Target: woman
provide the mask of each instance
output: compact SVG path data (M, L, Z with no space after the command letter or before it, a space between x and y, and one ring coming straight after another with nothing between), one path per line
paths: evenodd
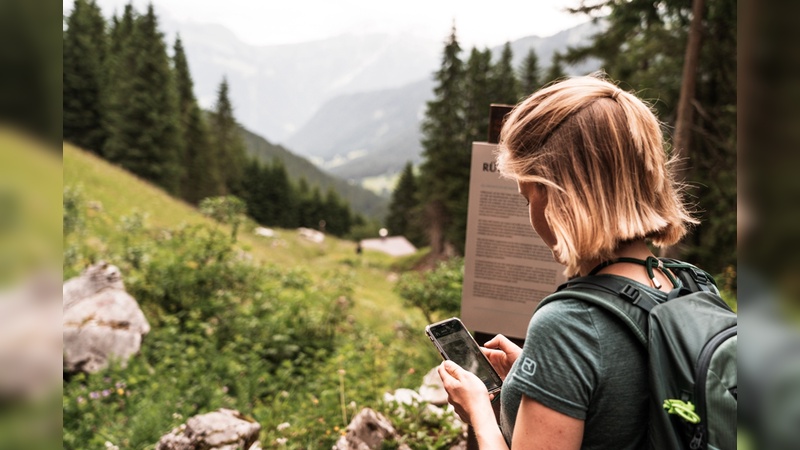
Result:
M514 108L502 129L497 159L501 174L517 181L520 194L528 201L531 224L570 277L600 273L619 276L640 284L651 296L663 298L675 287L663 269L656 269L651 278L641 264L615 261L619 258L642 260L652 256L648 243L663 247L677 243L686 232L687 225L696 223L681 200L680 190L670 174L659 122L649 108L637 97L596 76L571 78L536 92ZM499 419L495 418L485 386L477 377L448 360L439 367L440 377L458 414L473 427L481 449L638 449L646 447L647 411L646 351L627 328L605 310L580 301L565 300L546 304L531 319L523 349L499 335L486 343L484 352L504 380Z

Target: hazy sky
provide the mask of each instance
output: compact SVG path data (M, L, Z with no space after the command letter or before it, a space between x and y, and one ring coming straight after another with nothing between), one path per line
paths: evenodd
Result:
M447 36L454 20L462 47L490 47L530 35L547 36L588 20L586 16L573 16L563 11L566 6L575 6L580 0L394 0L388 1L368 0L153 0L158 15L166 14L179 21L222 24L231 30L243 41L254 45L294 43L319 39L347 33L388 32L412 32L420 36L444 40ZM97 0L107 18L115 11L120 12L130 0ZM144 11L150 0L132 0L137 11ZM64 14L71 12L73 0L64 0Z

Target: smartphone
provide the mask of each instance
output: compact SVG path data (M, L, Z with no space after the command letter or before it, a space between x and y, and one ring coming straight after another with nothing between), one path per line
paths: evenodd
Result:
M451 360L480 378L484 383L489 393L496 393L501 389L502 381L485 356L481 351L477 343L460 320L456 318L451 318L443 321L428 325L425 329L426 334L436 347L441 356L446 360Z

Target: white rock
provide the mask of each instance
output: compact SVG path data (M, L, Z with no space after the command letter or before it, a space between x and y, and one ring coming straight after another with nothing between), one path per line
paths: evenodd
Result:
M136 300L125 291L118 267L102 262L88 268L78 277L69 280L63 284L63 357L65 372L82 371L92 373L105 368L111 359L118 359L124 365L131 356L139 352L143 336L150 332L150 327Z
M252 450L261 448L257 440L261 428L259 424L244 416L238 411L222 408L217 411L191 417L183 426L175 428L169 433L163 436L155 446L155 450L194 450L198 449L229 450L247 449Z

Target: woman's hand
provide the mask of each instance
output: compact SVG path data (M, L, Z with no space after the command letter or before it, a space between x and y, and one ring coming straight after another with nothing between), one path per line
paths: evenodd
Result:
M465 423L473 425L484 420L495 421L494 413L491 404L491 399L483 382L474 374L462 368L452 361L446 360L438 368L438 372L442 380L444 388L448 394L448 402L452 405L459 416Z
M483 345L485 346L481 350L490 362L503 381L505 379L513 364L517 359L523 350L503 335L497 335Z

